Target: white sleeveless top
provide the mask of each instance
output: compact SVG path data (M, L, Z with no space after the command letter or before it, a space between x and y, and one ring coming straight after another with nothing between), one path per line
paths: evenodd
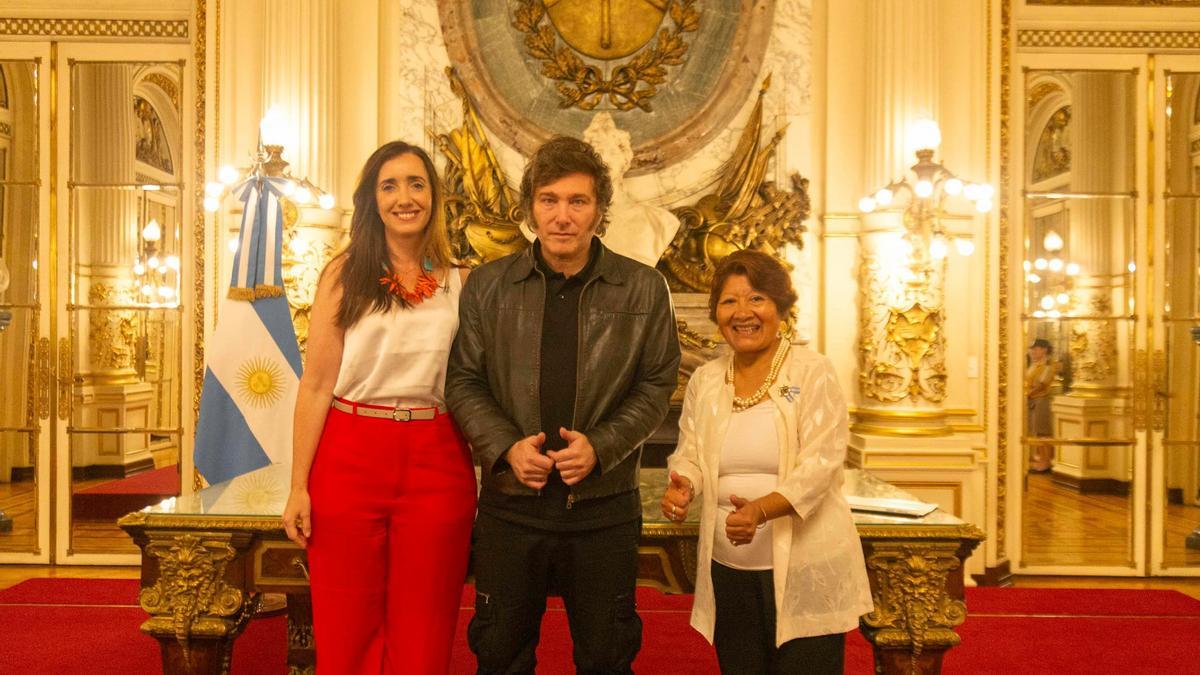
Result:
M393 307L385 312L372 312L365 314L345 332L342 359L334 392L335 396L355 402L400 407L430 407L444 404L444 390L448 355L458 327L458 309L462 283L460 271L451 268L433 296L410 308Z

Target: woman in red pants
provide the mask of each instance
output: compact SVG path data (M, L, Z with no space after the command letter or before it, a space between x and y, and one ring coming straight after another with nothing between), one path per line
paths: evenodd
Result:
M332 674L447 673L469 551L470 531L475 511L475 477L466 443L446 410L443 393L447 356L458 326L458 301L466 271L453 267L445 226L440 188L432 161L422 149L397 141L382 146L367 160L356 188L349 246L323 270L311 314L306 363L296 404L291 489L283 519L289 538L308 551L319 672Z

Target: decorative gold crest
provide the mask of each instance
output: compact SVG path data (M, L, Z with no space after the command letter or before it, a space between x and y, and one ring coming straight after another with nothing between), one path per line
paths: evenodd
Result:
M791 189L780 189L771 181L764 181L769 160L785 132L781 128L765 143L761 143L763 97L770 85L769 75L761 88L755 108L743 131L733 155L726 163L715 191L700 198L695 205L672 210L682 222L676 236L657 267L667 278L673 291L708 292L716 265L729 254L739 249L756 249L775 255L786 245L803 246L804 221L810 213L810 201L807 192L808 180L795 173L791 177Z
M542 75L556 81L562 108L576 107L591 111L606 99L619 110L653 110L649 101L658 91L658 86L666 81L667 67L681 65L689 47L683 36L699 29L700 12L695 8L696 0L517 0L513 15L513 26L525 35L524 43L530 56L542 61ZM580 56L607 62L629 57L609 71L585 62ZM662 26L668 16L672 27Z

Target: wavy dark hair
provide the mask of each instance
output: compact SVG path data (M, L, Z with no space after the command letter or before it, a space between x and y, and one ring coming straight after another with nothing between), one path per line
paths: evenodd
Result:
M719 262L714 273L708 304L710 321L716 322L716 307L727 281L731 276L740 275L747 277L751 287L767 296L775 305L781 320L788 320L798 299L788 271L782 262L769 254L755 250L744 249L733 252Z
M390 267L384 225L378 212L376 189L380 171L385 163L401 155L410 154L419 158L425 168L432 193L429 218L420 244L420 256L431 261L436 268L448 268L454 265L446 230L442 187L430 156L421 148L403 141L392 141L378 148L365 162L353 195L354 210L351 222L349 245L335 260L342 260L340 275L343 294L336 318L337 325L346 330L367 313L387 310L394 306L408 307L408 303L385 289L378 280Z
M531 231L536 231L537 226L533 216L533 197L537 190L566 176L574 174L582 174L592 177L597 209L601 215L596 231L596 236L603 236L608 226L608 214L613 196L613 186L608 167L593 147L583 140L566 136L558 136L545 143L537 149L526 165L520 188L520 203Z

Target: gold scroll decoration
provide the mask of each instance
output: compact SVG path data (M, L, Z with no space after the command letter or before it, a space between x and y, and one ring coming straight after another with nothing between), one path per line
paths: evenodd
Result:
M529 244L519 228L524 218L518 193L510 186L490 144L473 102L452 66L445 70L453 92L463 103L463 121L461 126L444 134L434 134L436 143L448 162L444 174L446 221L453 254L462 262L472 267L524 249Z
M541 62L543 76L555 82L561 108L593 109L606 100L620 110L652 110L650 99L658 93L658 87L667 81L668 67L681 65L689 48L685 35L698 31L701 16L694 0L515 0L511 24L525 36L524 43L528 55ZM664 25L664 18L669 18L670 26ZM599 66L584 59L602 62Z
M253 603L246 603L244 593L224 581L227 566L238 554L227 534L179 535L167 533L157 542L154 534L144 548L145 556L158 559L160 579L151 587L143 588L139 594L139 605L152 616L142 626L142 631L153 635L174 634L187 660L190 653L189 644L192 637L220 638L237 635L253 611Z
M947 591L949 575L963 564L956 555L961 543L956 541L900 542L874 541L866 563L871 576L876 581L872 589L874 609L861 618L861 623L871 634L871 640L878 648L909 649L914 667L917 659L926 648L947 648L959 644L961 638L952 630L966 619L966 607L962 601L952 598Z
M803 247L804 221L810 214L810 201L807 194L808 180L795 173L791 175L791 189L779 189L773 181L764 181L768 163L785 130L781 128L765 143L761 142L763 98L770 85L769 75L761 87L755 107L742 133L733 155L720 171L721 179L714 191L701 197L695 205L673 209L681 224L676 236L658 266L667 278L672 290L686 292L709 292L715 267L725 257L737 250L755 248L776 256L786 244Z

